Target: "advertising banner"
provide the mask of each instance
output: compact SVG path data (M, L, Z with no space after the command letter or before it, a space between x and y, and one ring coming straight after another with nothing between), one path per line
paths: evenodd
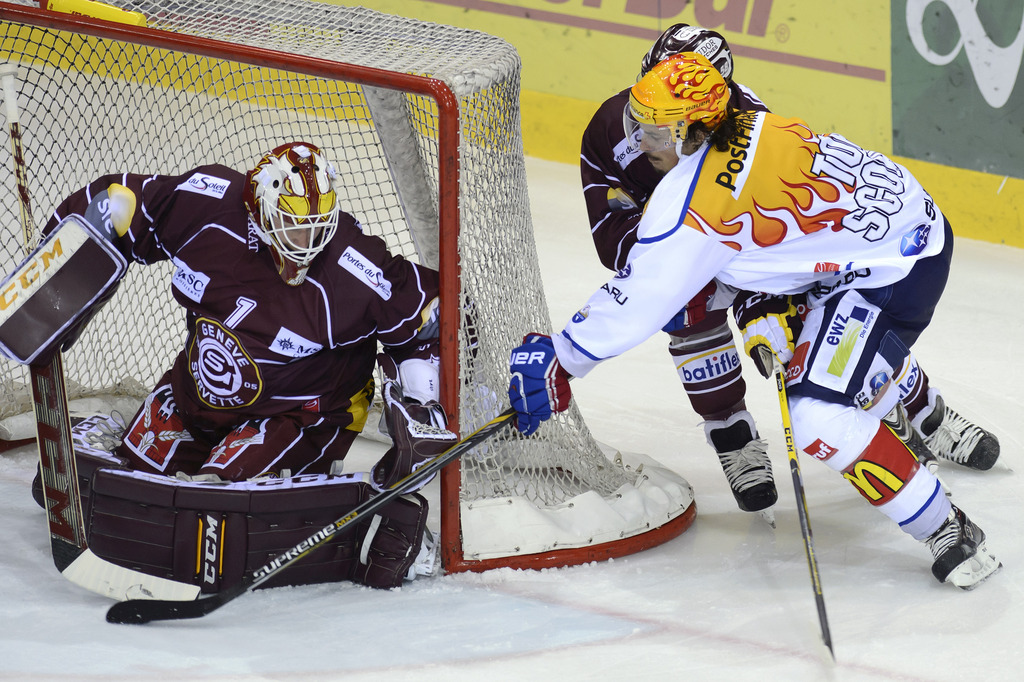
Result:
M892 108L894 153L940 164L1024 179L1024 71L1021 67L1024 56L1024 2L973 0L903 0L892 2Z

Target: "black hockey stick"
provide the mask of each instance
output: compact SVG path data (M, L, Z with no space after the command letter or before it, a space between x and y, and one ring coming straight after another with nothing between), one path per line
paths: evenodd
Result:
M761 354L762 361L766 366L770 364L774 366L774 375L776 380L787 452L796 498L796 503L818 614L822 638L834 661L835 657L825 606L820 578L809 520L805 493L797 453L794 442L783 367L771 350L761 345L756 347Z
M70 581L93 592L117 599L124 599L131 595L184 599L197 597L199 590L195 586L149 575L116 565L97 556L88 547L71 432L62 357L59 350L48 363L29 366L36 424L41 480L45 502L52 558L57 569ZM12 63L0 64L0 80L11 142L21 226L26 250L31 251L34 228L17 101L17 66Z
M509 408L462 440L386 490L362 503L349 512L244 577L240 583L231 588L212 595L188 601L149 599L133 599L117 603L110 607L106 616L107 622L125 624L141 624L156 620L170 620L199 618L217 609L241 595L252 590L330 541L339 533L359 522L397 497L427 482L444 467L494 435L516 415L515 409Z

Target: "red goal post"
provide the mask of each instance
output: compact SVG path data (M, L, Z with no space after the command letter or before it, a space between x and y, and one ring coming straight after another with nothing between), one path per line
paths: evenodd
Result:
M454 429L468 433L502 409L507 381L507 353L523 333L550 327L530 222L518 112L519 60L512 47L493 36L350 8L297 0L246 0L224 8L217 3L135 0L109 3L144 13L148 27L131 26L0 1L3 36L0 61L15 61L29 74L21 90L30 182L41 217L65 195L104 171L173 172L218 159L242 169L286 136L317 142L337 163L351 192L342 205L397 252L439 269L442 281L441 339L442 399ZM696 512L687 481L645 456L616 453L595 443L575 405L527 440L510 429L443 471L441 485L441 537L444 565L450 571L559 566L624 555L664 542L690 527ZM116 393L141 399L178 350L181 331L143 328L134 315L141 299L171 320L175 304L157 301L168 271L134 276L68 355L69 396ZM18 411L18 367L0 367L0 418ZM115 121L131 130L112 134L100 109L111 100L145 121ZM181 128L194 130L192 137L169 137ZM13 255L4 252L0 265L8 272Z

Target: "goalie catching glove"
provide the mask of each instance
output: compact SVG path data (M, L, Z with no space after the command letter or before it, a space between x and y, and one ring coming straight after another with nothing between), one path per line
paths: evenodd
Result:
M542 421L549 419L553 413L564 411L568 407L571 396L568 373L559 363L550 336L532 333L524 336L524 343L512 351L510 358L511 381L509 387L510 404L517 412L516 428L527 436L536 431Z
M733 312L736 323L743 335L744 351L751 357L760 373L766 378L770 378L775 370L769 356L765 357L756 349L760 346L768 348L783 366L794 357L795 343L802 328L802 321L798 309L798 304L802 305L802 296L778 295L742 291L736 297L733 304Z
M413 388L408 393L415 393L416 397L407 394L399 380L400 376L409 380L407 363L412 363L414 376L422 374L429 362L421 359L406 360L400 367L389 355L381 354L377 357L384 376L382 387L383 413L387 432L392 439L393 445L373 467L372 480L374 486L382 490L392 487L398 482L441 453L455 445L459 439L456 434L447 430L447 420L442 405L426 396L429 390L420 392ZM411 380L411 384L419 385L426 382Z

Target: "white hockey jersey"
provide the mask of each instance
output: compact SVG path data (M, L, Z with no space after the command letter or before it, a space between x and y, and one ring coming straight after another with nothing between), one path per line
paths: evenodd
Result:
M724 152L707 146L684 158L662 179L648 202L625 267L599 289L553 341L560 361L570 374L581 377L602 360L621 354L658 331L713 278L733 288L780 294L806 292L812 306L847 288L879 288L903 279L918 260L941 252L944 241L944 219L932 200L908 170L879 153L863 149L837 134L817 135L800 119L787 119L765 112L741 112L739 133Z

